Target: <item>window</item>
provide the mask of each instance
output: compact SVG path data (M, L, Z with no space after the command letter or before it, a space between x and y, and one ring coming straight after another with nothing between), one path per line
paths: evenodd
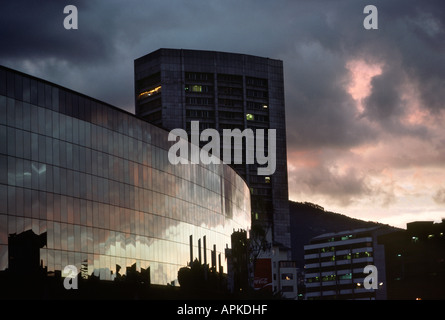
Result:
M267 176L263 179L265 179L265 183L270 183L271 182L271 178L268 176Z
M264 98L262 99L268 98L268 95L266 91L254 90L248 89L246 92L246 93L248 97L259 98Z
M212 103L212 99L207 98L203 98L187 97L186 100L186 104L189 105L211 105Z
M322 277L322 281L324 282L329 281L335 281L336 277L336 275L332 274L331 275L327 275Z
M284 273L282 274L281 275L281 279L284 280L293 280L293 274L291 273Z
M205 92L209 92L214 89L213 88L213 87L206 86L200 85L186 85L185 87L185 91L188 92L199 92L197 93Z
M341 280L351 280L352 278L352 273L346 273L348 274L340 275L339 278Z
M267 87L267 79L258 78L250 77L246 77L246 81L247 85L253 86L266 87Z
M194 85L191 87L192 91L193 92L202 92L202 86L200 85Z
M154 88L153 89L144 91L139 94L138 96L138 100L148 97L152 96L161 92L161 86L158 86Z
M246 114L246 119L249 121L253 121L254 119L254 115L252 114Z
M186 72L185 74L185 78L186 80L203 81L213 81L213 74L209 73L190 72Z

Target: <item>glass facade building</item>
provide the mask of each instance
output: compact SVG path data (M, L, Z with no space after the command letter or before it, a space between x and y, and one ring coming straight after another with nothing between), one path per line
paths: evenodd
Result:
M234 229L250 230L250 191L244 180L228 165L203 164L173 165L168 162L168 151L173 142L168 142L168 132L133 115L105 103L37 78L0 66L0 271L11 268L10 239L30 231L45 238L39 249L39 264L49 272L63 269L67 265L75 265L78 269L106 280L112 280L118 272L125 273L125 268L135 264L138 270L150 268L151 284L166 284L176 280L178 269L190 262L190 234L193 238L194 253L198 248L198 239L205 237L210 257L210 248L216 248L216 255L221 255L221 265L226 267L225 248L230 246L230 237Z

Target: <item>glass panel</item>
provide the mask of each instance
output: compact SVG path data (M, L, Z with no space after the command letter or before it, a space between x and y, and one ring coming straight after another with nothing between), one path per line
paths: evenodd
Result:
M67 250L68 248L68 227L66 223L61 223L60 226L61 227L60 231L60 235L61 249L63 250Z
M40 214L39 203L39 192L36 190L32 190L32 195L31 193L32 201L32 217L36 219L38 219Z
M7 213L8 211L7 207L8 191L7 191L8 189L6 185L1 185L0 183L0 213Z
M38 161L39 157L39 150L38 139L38 135L34 133L32 133L31 136L31 159L34 161ZM33 123L35 122L34 120Z
M25 188L23 198L24 198L23 202L24 207L23 208L24 216L27 217L31 218L32 216L32 190L30 189Z
M54 220L54 216L53 212L54 208L53 194L51 193L46 193L46 198L47 196L46 202L47 206L46 207L47 220L51 221Z
M6 76L7 78L6 73L7 73L6 70L1 69L0 72L0 95L1 95L5 96L7 92L7 88L6 87L7 83Z
M53 113L52 120L52 136L57 139L59 138L59 124L60 114L56 113Z
M9 174L8 169L8 157L5 155L0 155L0 184L7 184L9 179L8 178Z
M16 204L16 214L22 216L24 215L24 200L23 189L21 188L16 188L16 200L15 198Z
M0 125L0 153L5 154L7 154L7 127L5 126ZM2 117L0 117L0 118L4 118Z
M8 244L8 229L7 231L8 225L7 216L5 215L0 215L0 244Z
M23 131L23 157L26 159L31 159L32 156L31 151L31 136L30 132L26 131Z
M38 105L42 107L44 107L45 101L45 88L44 83L43 83L39 81L37 82L38 96Z
M15 113L15 117L14 122L15 120L15 126L20 129L23 129L23 109L22 105L23 105L22 101L19 101L15 100L15 105L14 109Z
M59 89L55 87L53 87L51 88L52 92L52 106L51 106L54 111L58 111L59 103Z
M8 149L8 155L13 156L15 156L15 145L16 147L15 140L15 130L12 128L8 128L7 133L8 146L7 151Z
M46 108L50 108L51 106L52 98L51 85L47 84L45 84L45 106Z
M74 251L75 249L75 238L74 229L74 225L70 223L69 222L66 226L67 237L66 242L67 240L67 249L70 251Z
M48 272L54 272L54 250L47 250L47 264Z
M8 217L8 235L11 234L13 234L17 232L16 216L10 215Z
M38 89L37 80L31 79L30 82L30 103L36 105L38 102Z
M14 77L15 82L14 95L16 99L23 100L23 91L22 76L18 74L15 74Z
M39 202L40 214L39 216L40 220L45 221L47 220L47 205L46 200L47 202L47 193L45 192L40 191L39 194Z
M53 213L54 221L56 221L60 222L61 218L61 196L57 194L54 194L53 200L54 202L54 206Z
M0 245L0 271L2 271L8 268L8 246L6 245Z
M15 199L16 197L15 191L15 187L11 186L9 186L8 189L8 199L7 204L8 202L8 207L6 212L11 215L16 215ZM16 231L12 231L13 234ZM10 220L9 222L11 222ZM14 222L15 224L15 221Z
M9 97L13 97L15 92L14 91L14 73L7 71L6 77L7 87L7 94Z

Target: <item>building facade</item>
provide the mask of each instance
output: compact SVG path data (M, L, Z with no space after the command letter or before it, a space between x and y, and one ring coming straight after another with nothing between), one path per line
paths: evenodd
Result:
M137 115L168 130L182 128L190 134L192 121L198 121L200 132L209 128L217 129L222 137L224 129L235 130L256 129L276 129L276 171L268 176L257 175L258 163L248 164L244 161L240 164L232 164L236 171L245 179L251 190L252 225L261 225L269 235L268 242L278 244L290 248L286 141L283 66L283 61L241 54L209 51L174 49L160 49L135 60L135 103Z
M387 299L392 300L445 300L445 218L439 224L432 221L416 221L407 224L407 228L387 235L383 235L378 239L379 243L385 246L386 271L387 283Z
M260 253L256 260L256 265L254 273L254 280L253 287L257 290L272 292L274 294L281 294L282 297L286 299L292 299L294 300L298 298L298 286L297 269L295 261L288 260L288 249L276 246L271 249Z
M379 236L394 231L383 227L371 227L341 232L324 234L313 238L308 245L304 245L305 255L305 276L306 300L325 299L348 299L352 300L369 299L386 299L386 288L385 257L384 246L377 242ZM365 289L364 282L367 275L363 269L369 265L377 267L378 289Z
M205 254L221 256L220 262L226 271L225 249L230 246L233 229L250 230L250 191L244 180L228 165L205 164L173 165L168 162L168 151L173 142L167 140L168 132L124 111L94 99L46 81L0 66L0 271L22 268L16 263L24 256L20 250L29 240L37 244L38 257L31 258L49 273L64 269L65 265L73 265L86 274L109 280L125 272L125 267L136 266L137 270L150 270L151 283L158 284L176 283L179 268L191 262L189 246L192 234L196 254L196 239L205 238L209 248Z

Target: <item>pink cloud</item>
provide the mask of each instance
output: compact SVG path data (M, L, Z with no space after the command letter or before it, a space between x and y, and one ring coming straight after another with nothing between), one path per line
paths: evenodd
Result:
M353 99L357 101L357 110L360 114L364 111L364 107L361 101L365 98L368 97L371 92L371 82L372 78L381 74L382 72L382 64L370 64L363 60L357 59L356 60L352 60L346 63L346 67L350 72L351 80L346 87L346 91L351 95Z
M433 115L422 104L417 83L404 75L396 85L401 103L401 111L399 119L395 117L389 122L380 122L366 118L364 100L373 93L372 80L384 72L383 64L375 63L371 64L362 59L355 59L348 62L346 66L350 73L349 82L344 85L344 90L351 95L355 102L357 121L380 130L378 139L354 146L341 148L327 147L316 150L289 150L288 164L289 168L289 198L296 201L307 201L320 204L328 210L345 214L361 219L386 223L405 228L407 223L418 219L438 221L445 216L444 202L445 178L445 129L443 125L445 118L444 112Z

